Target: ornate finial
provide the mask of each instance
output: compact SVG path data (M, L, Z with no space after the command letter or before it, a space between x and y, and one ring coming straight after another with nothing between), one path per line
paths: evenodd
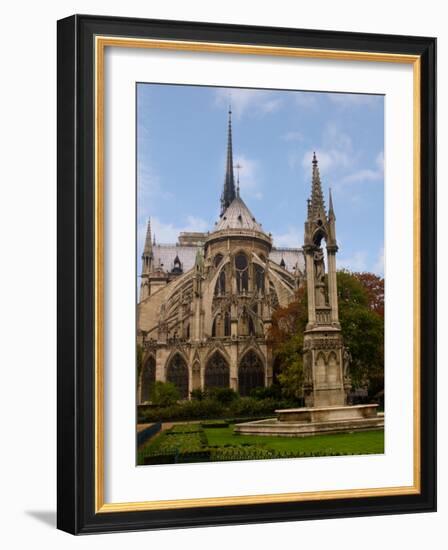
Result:
M153 241L153 245L156 245L156 236L154 232Z
M309 216L325 219L326 216L324 199L322 189L318 164L317 158L315 152L313 152L312 165L312 180L311 199L311 203L309 207Z
M331 188L330 186L329 191L329 205L328 216L329 220L334 220L336 219L334 211L333 204Z

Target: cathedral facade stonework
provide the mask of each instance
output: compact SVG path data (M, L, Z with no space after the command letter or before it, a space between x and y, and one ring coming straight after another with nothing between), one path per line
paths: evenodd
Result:
M308 401L323 402L328 394L330 402L344 400L342 364L343 348L337 316L336 277L334 259L329 256L337 250L335 238L331 240L334 224L331 220L332 204L328 216L323 209L323 198L318 207L314 195L321 192L320 179L316 190L317 161L313 159L313 188L308 210L308 231L305 223L305 244L303 248L276 248L272 237L254 217L240 195L239 184L234 179L231 116L229 111L226 172L221 201L221 214L213 229L206 233L180 233L177 244L157 244L152 234L149 220L143 253L139 304L137 308L137 342L144 352L138 383L138 403L144 403L150 400L150 389L154 381L169 381L176 385L182 399L188 399L192 390L219 387L232 388L241 395L249 395L254 388L272 385L274 375L272 350L267 337L271 326L273 312L279 306L285 307L295 298L297 289L304 284L313 289L311 300L308 292L310 322L305 335L306 394ZM324 261L320 241L326 239L329 267L328 286L326 290ZM319 352L316 347L321 340L328 340L331 349ZM333 372L322 382L322 364Z

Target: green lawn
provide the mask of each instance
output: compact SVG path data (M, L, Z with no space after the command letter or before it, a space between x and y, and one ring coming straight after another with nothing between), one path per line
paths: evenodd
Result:
M284 437L237 435L233 433L233 426L209 428L196 424L187 425L183 424L175 426L151 439L138 450L138 464L143 464L146 457L152 455L169 454L206 452L211 453L209 460L234 460L268 458L281 458L288 454L294 456L324 456L352 454L384 454L384 430L326 435L299 437ZM189 461L198 461L195 457Z
M217 445L221 446L228 445L239 445L246 443L280 451L291 451L312 452L324 450L331 450L342 453L351 454L357 454L372 453L379 454L384 453L384 430L325 435L321 435L302 437L249 436L233 434L233 424L226 428L213 428L204 430L210 446Z

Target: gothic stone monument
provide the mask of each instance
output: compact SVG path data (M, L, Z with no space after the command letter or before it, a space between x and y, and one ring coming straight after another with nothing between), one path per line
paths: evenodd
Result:
M240 424L235 427L236 433L246 434L295 436L319 433L374 429L384 426L384 415L377 415L377 404L352 406L346 406L346 396L351 384L348 373L349 351L344 348L338 313L337 282L336 277L336 255L338 248L336 240L335 217L332 198L330 190L328 214L325 207L317 159L314 154L312 164L312 187L305 225L303 253L304 251L308 305L308 322L305 330L303 351L305 408L276 411L278 418ZM327 271L325 267L323 242L325 242L327 253Z

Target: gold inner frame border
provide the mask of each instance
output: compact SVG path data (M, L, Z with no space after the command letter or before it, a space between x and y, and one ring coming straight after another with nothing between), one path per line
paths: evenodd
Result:
M420 407L421 390L420 385L420 275L421 271L420 258L421 225L420 212L420 185L421 145L420 140L421 112L421 63L420 56L384 53L264 46L186 41L96 36L94 45L95 67L95 245L95 321L95 352L94 356L95 384L95 473L95 513L102 513L172 509L268 503L297 502L323 500L421 494L421 465L420 448L421 442ZM106 47L138 48L232 54L276 56L336 60L398 63L413 64L413 247L414 256L413 269L414 334L413 354L413 485L405 486L308 492L197 498L188 499L109 503L104 502L104 56Z

